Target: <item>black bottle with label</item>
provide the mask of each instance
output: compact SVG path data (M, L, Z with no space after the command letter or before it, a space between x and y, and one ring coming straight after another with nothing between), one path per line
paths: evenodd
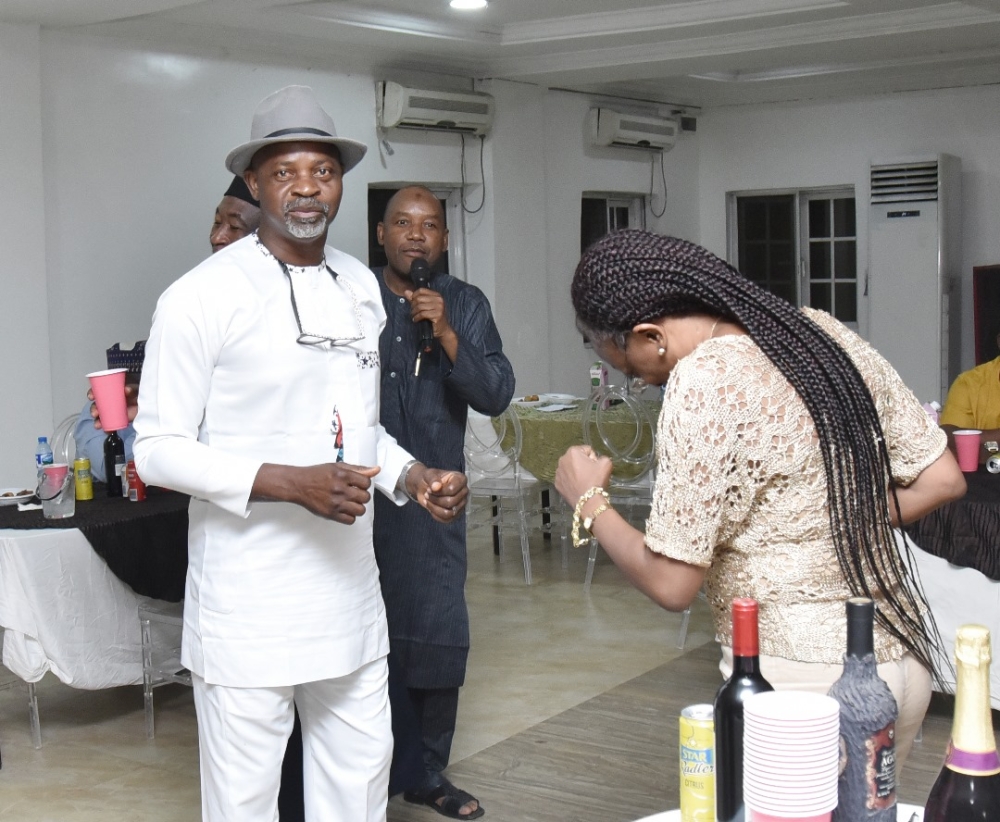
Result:
M104 444L105 473L108 497L123 497L123 480L126 462L124 443L116 431L112 431L107 434Z
M847 651L844 658L844 673L832 686L828 694L840 704L841 755L846 759L838 783L838 805L833 814L834 822L896 822L896 775L894 739L898 708L892 693L885 681L878 676L873 645L874 602L869 598L857 597L847 600Z

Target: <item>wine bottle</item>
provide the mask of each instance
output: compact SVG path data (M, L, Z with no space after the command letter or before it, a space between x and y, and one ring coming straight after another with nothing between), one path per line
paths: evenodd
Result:
M123 476L126 464L124 443L116 431L110 431L107 435L104 444L105 473L107 486L107 497L123 497Z
M833 812L833 822L896 822L896 773L894 740L898 706L889 686L878 676L873 645L873 626L875 607L871 599L859 597L847 600L847 648L842 675L832 686L828 694L840 704L840 729L842 757L847 759L838 782L838 806Z
M759 661L758 605L755 599L737 598L732 602L732 635L733 673L717 692L714 703L716 775L716 818L718 822L742 822L745 815L743 797L743 759L744 703L751 695L774 690L760 672Z
M991 716L989 678L991 655L989 630L983 626L971 624L958 627L955 643L955 656L957 677L953 726L944 765L929 794L924 813L924 822L990 822L1000 815L1000 765Z

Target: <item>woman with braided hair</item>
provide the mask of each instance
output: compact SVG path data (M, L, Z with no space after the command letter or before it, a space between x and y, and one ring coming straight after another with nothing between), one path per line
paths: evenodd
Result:
M635 229L610 234L585 252L571 284L578 325L604 360L624 373L666 388L656 438L658 469L650 515L642 534L608 506L602 490L610 480L612 462L583 446L571 448L560 460L555 486L634 585L668 610L685 610L704 584L723 651L722 674L731 673L730 602L739 595L759 600L761 669L773 686L825 692L840 675L846 640L845 599L865 595L876 601L875 652L881 677L889 683L901 710L896 727L896 757L900 767L920 726L930 695L930 671L939 641L932 621L925 627L926 602L912 574L908 551L898 546L893 529L965 494L965 481L939 430L889 364L864 341L825 312L797 308L751 282L728 264L697 245Z

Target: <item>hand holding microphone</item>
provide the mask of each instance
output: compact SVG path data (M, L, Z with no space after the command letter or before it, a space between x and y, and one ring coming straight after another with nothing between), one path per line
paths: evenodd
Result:
M431 272L425 258L416 258L411 262L410 278L414 285L415 289L429 288L430 276ZM430 320L419 320L418 325L420 334L419 353L428 353L433 349L434 336L433 325ZM418 371L419 369L419 354L418 355Z

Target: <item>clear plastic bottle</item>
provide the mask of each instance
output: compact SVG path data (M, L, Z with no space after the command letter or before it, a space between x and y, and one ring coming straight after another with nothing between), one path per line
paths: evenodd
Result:
M36 472L40 472L43 465L49 465L53 464L54 460L52 449L48 442L47 437L41 435L37 440L37 444L35 452L36 466Z

